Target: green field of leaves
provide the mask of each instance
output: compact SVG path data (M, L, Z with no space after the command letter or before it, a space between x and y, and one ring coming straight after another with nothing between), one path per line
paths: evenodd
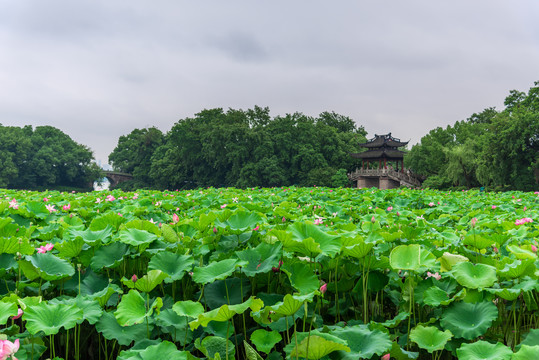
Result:
M537 258L539 193L461 191L345 189L287 187L266 189L203 189L187 191L162 191L67 193L0 190L0 359L39 359L271 359L519 359L539 359L538 290L539 265Z

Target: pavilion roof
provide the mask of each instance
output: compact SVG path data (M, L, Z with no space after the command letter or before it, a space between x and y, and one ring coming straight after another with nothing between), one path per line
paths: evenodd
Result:
M395 148L401 147L407 145L409 141L403 142L400 139L392 137L391 133L386 134L382 135L375 134L375 137L364 143L359 144L360 147L371 148L380 148L384 147Z
M384 148L380 149L376 149L370 150L360 153L351 153L350 156L354 158L369 160L374 159L384 159L382 158L391 159L403 159L405 152L399 150L388 148Z

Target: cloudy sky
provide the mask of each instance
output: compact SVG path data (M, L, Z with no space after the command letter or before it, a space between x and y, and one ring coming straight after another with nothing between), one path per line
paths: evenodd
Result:
M154 2L138 0L16 0L0 0L0 123L5 126L52 125L93 150L97 159L105 164L120 135L129 134L133 129L155 126L165 132L177 121L209 108L249 109L256 105L270 108L272 116L298 112L314 116L324 111L334 111L352 118L370 134L391 132L396 136L415 143L431 129L452 124L488 107L503 108L503 100L511 89L527 91L539 77L539 1L469 0L446 1L418 0L325 1L309 0L288 1L220 0L197 1L165 0Z

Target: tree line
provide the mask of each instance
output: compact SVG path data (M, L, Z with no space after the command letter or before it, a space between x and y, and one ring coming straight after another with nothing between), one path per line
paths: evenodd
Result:
M39 190L52 189L91 189L93 181L101 177L101 170L94 161L92 152L89 148L74 141L67 135L58 129L50 126L39 126L34 129L30 126L18 127L4 126L0 125L0 187L6 188Z
M520 190L529 191L537 189L539 176L539 82L526 93L514 90L505 98L503 110L499 111L493 108L488 108L466 119L444 129L440 127L432 130L422 138L419 144L413 146L405 159L405 165L425 178L422 186L441 189L453 187L485 187L496 190Z
M156 128L134 129L130 134L120 137L117 146L109 156L109 162L115 171L133 174L133 180L118 185L125 189L147 188L162 189L179 189L211 186L218 187L229 186L242 188L259 186L266 187L287 185L310 186L345 186L348 182L346 174L357 166L357 161L349 156L349 152L357 152L357 144L366 141L366 131L355 123L351 118L331 112L325 112L316 117L295 113L271 118L269 109L256 106L252 109L244 110L230 109L226 111L220 108L204 110L192 117L179 120L166 134Z

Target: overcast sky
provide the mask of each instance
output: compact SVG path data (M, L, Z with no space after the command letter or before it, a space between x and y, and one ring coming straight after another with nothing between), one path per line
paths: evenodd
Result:
M248 109L256 105L270 108L272 117L297 112L315 116L324 111L331 111L351 117L368 131L368 136L389 132L414 144L434 127L450 125L488 107L503 108L503 101L511 89L527 91L539 77L539 0L382 1L344 1L166 0L153 2L138 0L0 0L0 123L5 126L52 125L93 150L96 158L105 164L119 137L139 128L155 126L166 132L180 119L192 116L203 109L220 108Z

